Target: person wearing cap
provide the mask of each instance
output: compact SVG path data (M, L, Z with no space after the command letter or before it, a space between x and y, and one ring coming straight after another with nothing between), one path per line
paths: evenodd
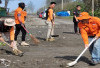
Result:
M77 5L75 11L73 13L74 17L73 15L74 28L74 32L77 33L79 33L78 28L78 21L76 17L78 17L81 11L79 10L81 10L81 6L79 5Z
M84 41L85 47L88 47L89 43L90 42L91 42L93 38L97 38L97 39L89 48L90 53L92 57L92 62L91 60L90 65L95 65L99 63L100 63L100 19L99 18L90 16L87 12L83 12L81 13L80 13L79 17L76 18L80 21L79 22L78 25L80 30L83 41Z
M15 23L14 19L8 18L10 19L7 19L0 21L0 41L4 43L5 41L2 35L4 34L7 38L9 41L10 39L10 45L9 45L12 49L13 47L13 53L14 51L15 55L23 54L22 53L20 50L18 50L16 44L14 40L14 29ZM21 52L17 53L17 51L19 51Z
M26 33L25 29L20 25L23 24L25 28L25 18L27 14L27 13L28 12L24 11L25 5L24 3L19 3L19 7L15 10L15 15L14 13L16 25L14 26L16 26L15 35L15 40L17 43L17 37L21 30L22 34L22 41L21 45L26 46L30 45L29 44L25 42Z
M54 35L54 21L53 8L54 8L56 3L55 2L51 2L49 7L48 10L47 15L47 19L46 23L48 24L48 29L46 41L54 41L55 39L51 36Z

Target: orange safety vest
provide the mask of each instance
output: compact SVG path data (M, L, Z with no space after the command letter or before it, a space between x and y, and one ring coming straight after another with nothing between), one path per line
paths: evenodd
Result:
M19 20L18 19L18 14L22 15L21 16L21 20L24 25L25 21L25 16L27 16L27 12L22 10L23 9L19 7L15 10L15 14L14 15L16 24L20 24Z

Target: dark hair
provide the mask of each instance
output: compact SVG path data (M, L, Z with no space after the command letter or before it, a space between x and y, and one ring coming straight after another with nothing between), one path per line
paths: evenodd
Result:
M75 6L77 7L81 6L79 5Z
M56 2L52 2L49 4L56 4Z
M18 4L20 8L21 7L23 10L25 7L25 3L22 2Z

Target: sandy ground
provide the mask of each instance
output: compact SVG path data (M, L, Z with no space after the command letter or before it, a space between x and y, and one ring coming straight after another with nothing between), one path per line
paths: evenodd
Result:
M11 61L11 63L9 67L5 67L1 62L0 67L1 68L66 68L67 63L68 63L76 59L77 57L81 52L84 48L84 43L83 45L82 39L80 35L74 34L73 27L73 22L70 20L56 19L55 22L56 23L55 30L55 34L59 34L60 36L58 38L54 38L57 39L53 42L49 42L45 41L47 31L47 27L44 22L46 21L33 16L28 16L26 23L26 28L42 42L38 45L33 44L32 41L31 41L29 36L27 34L26 40L30 45L30 47L24 47L20 45L21 41L21 33L18 37L18 40L19 44L18 48L24 52L24 56L22 57L17 56L13 55L12 50L7 46L0 46L0 59L2 59L3 58ZM91 57L88 51L81 57L81 58L77 64L73 67L70 68L99 68L99 65L93 66L89 66L88 62L90 61Z

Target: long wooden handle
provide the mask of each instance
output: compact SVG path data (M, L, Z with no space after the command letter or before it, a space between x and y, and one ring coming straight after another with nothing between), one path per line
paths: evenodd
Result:
M2 42L6 44L6 45L10 46L10 44L4 41Z
M29 34L30 34L28 30L25 28L23 24L20 25L25 29L25 31Z

